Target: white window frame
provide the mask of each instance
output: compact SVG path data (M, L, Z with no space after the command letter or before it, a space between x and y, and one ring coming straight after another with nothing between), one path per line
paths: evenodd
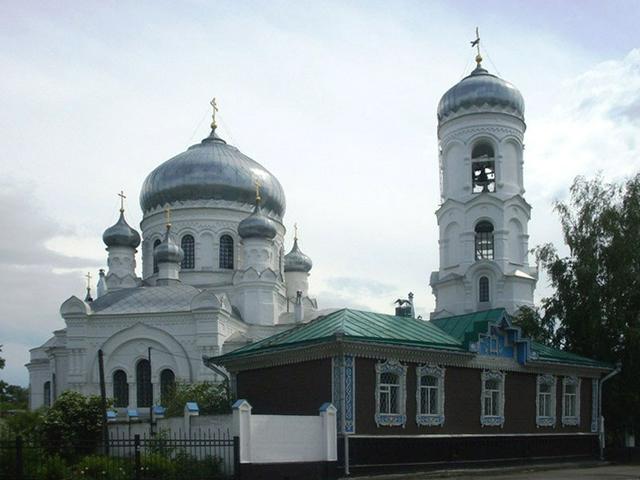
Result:
M481 414L480 421L482 426L498 426L503 427L505 420L504 414L505 394L505 372L494 370L483 370L481 375L482 387L480 400L481 404ZM488 396L488 392L486 388L486 382L492 380L497 381L499 386L498 395L498 402L497 415L485 415L485 400Z
M574 376L563 377L562 404L562 426L580 426L580 401L581 379ZM574 403L575 409L574 415L569 415L566 408L567 404L567 397L571 395L575 397ZM567 386L575 386L575 394L571 394L567 393Z
M376 410L375 419L377 426L405 426L407 417L406 414L406 375L407 367L403 365L398 361L394 359L387 359L386 361L377 363L375 367L376 373L376 383L375 396ZM391 373L397 375L398 379L398 386L397 403L398 411L393 413L380 412L381 386L381 376L385 373Z
M417 407L416 420L417 425L424 426L443 426L445 421L444 409L445 393L444 388L445 368L431 365L421 365L416 368L416 403ZM437 402L438 411L434 413L423 412L421 409L422 406L421 397L423 389L435 391ZM436 387L422 387L421 382L422 376L429 376L436 379Z
M537 375L536 404L536 423L537 427L555 427L556 421L556 385L557 381L555 376L549 374ZM541 396L546 395L550 396L549 401L550 415L540 415L540 410L542 401ZM542 393L540 387L547 384L550 388L549 393Z

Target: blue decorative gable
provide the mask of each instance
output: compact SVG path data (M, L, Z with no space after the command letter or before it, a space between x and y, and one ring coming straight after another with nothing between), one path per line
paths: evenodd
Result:
M490 356L513 359L519 363L524 365L530 359L534 359L537 357L531 347L531 342L529 338L522 337L522 333L520 328L512 325L510 317L505 311L496 322L486 322L486 329L481 329L477 335L477 340L469 342L469 350L483 356Z

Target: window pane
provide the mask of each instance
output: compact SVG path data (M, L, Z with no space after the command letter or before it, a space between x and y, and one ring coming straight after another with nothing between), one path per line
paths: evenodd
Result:
M539 391L542 393L550 393L551 389L551 385L549 384L541 384L539 387Z
M479 280L479 301L482 302L488 302L490 301L489 290L489 282L488 278L483 276Z
M438 379L435 377L426 375L421 377L421 385L424 386L437 386Z
M195 269L195 244L193 236L189 235L185 235L181 241L181 247L183 251L184 255L181 265L182 269Z
M380 377L381 379L381 384L398 384L398 378L396 374L385 372L387 373L382 373Z
M395 386L393 386L390 390L390 409L389 413L393 413L395 414L399 413L398 405L399 387Z
M429 409L428 413L431 414L437 414L439 410L438 407L438 400L437 389L435 388L431 388L430 390L429 401L430 399L429 405Z
M224 269L234 269L234 253L233 238L228 235L224 235L220 237L219 258L219 268Z
M492 411L491 415L498 415L499 396L499 392L495 391L492 391Z
M147 407L151 406L152 402L151 368L148 360L144 359L138 362L136 369L136 378L137 400L137 407Z
M488 390L497 390L499 387L498 381L496 380L487 380L485 389Z
M161 372L160 383L161 381L161 405L166 406L171 395L175 387L175 375L171 369L166 369Z
M565 386L565 392L568 394L575 394L576 392L576 386L574 385L569 384Z
M488 259L490 260L494 258L494 240L493 235L494 227L490 222L482 221L477 224L475 228L475 256L476 260L484 259Z
M152 252L153 260L153 273L158 273L158 265L154 252ZM160 245L161 241L160 239L156 239L153 244L153 249L155 252L155 248L159 245Z
M117 370L113 375L113 386L114 406L122 408L127 407L129 403L129 391L126 373L122 370Z

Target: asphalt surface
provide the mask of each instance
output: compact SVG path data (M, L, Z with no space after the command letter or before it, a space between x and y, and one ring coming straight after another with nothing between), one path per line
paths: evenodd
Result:
M536 471L493 475L489 477L485 476L483 478L493 478L503 480L523 480L527 479L562 480L595 479L610 480L640 480L640 465L611 465L601 467L562 469L556 470ZM452 480L456 480L477 479L482 477L475 476L462 476L446 477Z
M515 468L501 469L478 469L471 472L453 471L446 471L422 473L402 474L361 477L352 478L362 480L368 479L373 480L429 480L436 479L459 480L480 480L485 479L508 480L601 480L640 480L640 465L613 465L579 466L574 464L562 467L542 466Z

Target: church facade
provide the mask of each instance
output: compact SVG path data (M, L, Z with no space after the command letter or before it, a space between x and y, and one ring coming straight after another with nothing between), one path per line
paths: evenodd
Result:
M216 135L215 104L211 135L201 142L163 163L149 174L142 187L140 202L143 213L141 234L127 224L122 203L118 221L105 231L103 237L107 252L107 271L100 270L95 299L88 288L86 298L70 297L59 309L67 327L58 331L43 345L31 350L31 359L27 366L30 377L30 405L32 409L51 404L62 391L70 389L86 394L99 394L99 367L98 352L102 350L107 393L121 409L128 407L146 408L162 401L163 394L175 382L218 381L218 375L203 364L202 357L221 354L286 329L313 316L317 309L316 300L309 296L309 274L313 263L300 249L296 237L291 251L284 255L285 229L282 221L285 211L285 195L280 183L270 172ZM139 260L143 276L136 275L136 264Z

